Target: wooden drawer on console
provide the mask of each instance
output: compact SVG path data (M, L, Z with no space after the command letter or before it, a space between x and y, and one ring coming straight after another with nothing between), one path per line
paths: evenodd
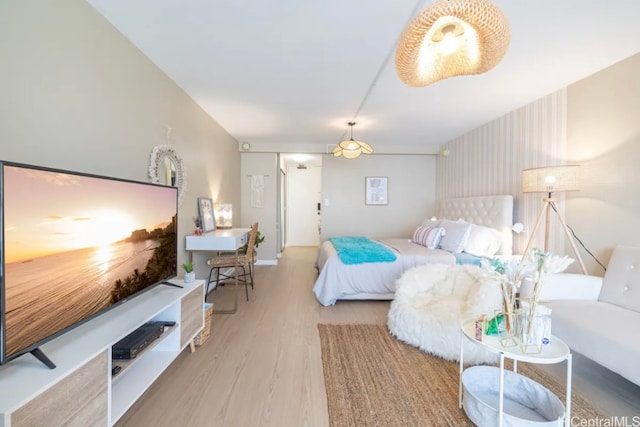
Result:
M195 335L202 329L204 325L203 321L204 317L204 291L202 286L199 286L181 299L181 320L180 324L181 330L181 347L184 347L191 339Z
M104 352L73 372L68 376L11 414L11 427L36 426L88 426L105 425L107 419L108 401L107 390L108 352Z

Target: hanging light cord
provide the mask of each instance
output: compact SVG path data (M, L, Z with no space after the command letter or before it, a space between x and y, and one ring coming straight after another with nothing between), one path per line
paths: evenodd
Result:
M388 63L389 63L394 54L396 46L402 34L401 30L392 45L375 75L355 113L351 122L355 122L365 104L376 85ZM405 28L411 21L421 8L423 4L427 0L418 0L411 14L402 28ZM346 132L342 132L341 141L345 139ZM352 127L350 124L351 131L352 133Z
M581 246L595 261L598 264L602 267L606 273L607 269L597 258L589 249L587 249L585 245L581 240L576 234L574 230L568 225L567 226L567 227L571 232L574 238ZM552 203L551 205L552 207L555 212L559 215L560 215L556 208Z
M350 128L350 140L353 140L353 126L357 123L353 121L351 122L348 123L348 124Z

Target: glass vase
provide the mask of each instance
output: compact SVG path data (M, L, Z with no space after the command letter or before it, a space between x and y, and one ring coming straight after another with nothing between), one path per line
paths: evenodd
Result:
M518 345L518 341L517 337L518 333L517 326L517 316L515 311L504 311L500 313L503 315L503 327L501 331L500 340L501 345L506 348L514 347Z
M518 316L517 327L518 340L520 343L522 352L526 354L537 354L541 352L544 346L550 342L551 332L551 310L547 303L539 301L523 300L521 306Z

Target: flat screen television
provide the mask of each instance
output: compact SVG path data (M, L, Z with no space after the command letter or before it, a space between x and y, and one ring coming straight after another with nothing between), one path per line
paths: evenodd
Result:
M30 351L51 368L56 366L40 351L39 346L64 332L177 275L177 189L173 187L0 161L0 365Z

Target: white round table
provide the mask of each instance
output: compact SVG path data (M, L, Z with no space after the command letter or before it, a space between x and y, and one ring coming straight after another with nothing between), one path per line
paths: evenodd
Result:
M517 362L520 361L537 364L556 364L567 360L566 400L565 426L570 427L571 397L572 356L569 347L559 338L552 336L549 344L544 345L541 352L533 354L521 352L521 346L505 347L501 344L500 336L487 335L483 333L481 341L476 339L475 320L467 320L461 322L462 337L460 341L459 377L459 407L462 408L462 399L463 387L462 382L464 347L463 343L465 339L483 347L491 352L498 354L500 358L499 408L498 413L499 427L502 427L504 404L504 358L513 359L513 371L517 373Z

